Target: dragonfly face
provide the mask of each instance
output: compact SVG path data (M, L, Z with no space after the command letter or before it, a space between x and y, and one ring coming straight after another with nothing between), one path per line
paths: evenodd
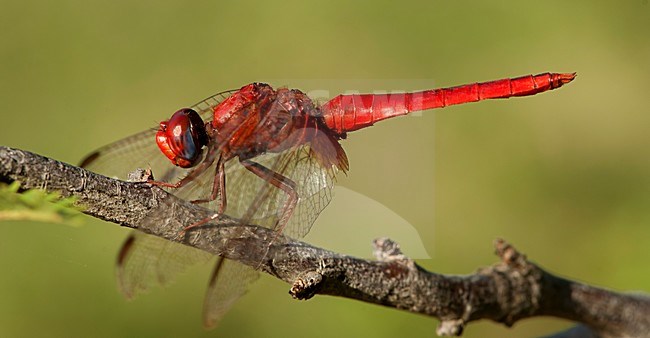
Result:
M156 137L156 143L165 156L175 165L184 168L190 168L197 164L198 160L201 158L202 148L208 144L208 138L205 125L203 121L196 111L187 108L176 111L169 120L161 122Z

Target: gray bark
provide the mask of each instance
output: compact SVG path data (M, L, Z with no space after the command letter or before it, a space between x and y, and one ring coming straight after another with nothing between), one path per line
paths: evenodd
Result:
M212 211L179 199L158 188L145 183L126 182L108 178L88 171L25 151L0 146L0 182L21 181L21 189L42 189L59 192L64 196L76 196L88 215L184 244L249 265L291 284L290 293L295 299L309 299L318 293L349 298L435 317L441 321L437 331L438 335L461 335L464 326L475 320L488 319L510 326L519 320L537 316L553 316L581 323L568 331L557 333L554 337L650 337L650 296L615 292L554 276L530 261L512 246L500 239L494 243L500 262L469 275L451 276L426 271L400 252L399 245L388 239L379 239L374 242L376 260L366 260L339 254L280 235L269 229L249 224L244 225L224 215L179 237L179 228L214 215ZM141 227L142 219L160 217L160 222L145 222L154 225ZM167 211L160 214L161 206Z

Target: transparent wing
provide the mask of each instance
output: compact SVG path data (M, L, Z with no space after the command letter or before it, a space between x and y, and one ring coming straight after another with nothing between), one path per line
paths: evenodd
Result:
M229 90L218 93L207 98L193 105L191 108L197 112L201 117L204 121L208 121L212 120L213 109L220 103L237 91L236 89L234 90Z
M247 292L247 286L259 277L259 273L252 268L234 261L219 257L212 274L206 293L203 310L204 324L205 328L211 328L217 326L221 318L227 313L237 300Z
M157 285L165 286L172 282L174 277L194 264L207 262L213 255L198 249L176 243L138 231L133 231L124 243L118 256L117 269L117 277L119 289L127 298L131 299L141 293L148 291L152 286Z
M104 175L110 177L121 179L126 179L128 173L138 168L147 168L151 167L157 176L172 169L173 166L157 148L155 141L156 129L150 129L122 139L98 149L84 158L79 166Z

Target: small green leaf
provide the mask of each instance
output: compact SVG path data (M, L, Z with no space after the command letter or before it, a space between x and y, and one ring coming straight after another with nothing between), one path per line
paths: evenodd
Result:
M81 208L75 204L77 199L73 197L62 198L60 194L56 192L49 193L43 190L33 189L19 193L20 182L13 182L9 185L0 183L0 221L21 220L26 220L55 223L77 226L82 225Z

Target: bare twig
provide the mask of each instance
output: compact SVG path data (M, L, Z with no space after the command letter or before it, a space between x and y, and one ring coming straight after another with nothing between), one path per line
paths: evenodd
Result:
M210 210L175 198L159 188L143 183L133 183L107 178L67 164L16 149L0 147L0 182L20 181L22 190L37 188L61 192L63 196L76 196L86 208L86 214L174 241L181 241L185 244L250 265L291 284L290 294L296 299L308 299L318 293L350 298L436 317L442 321L436 332L441 335L460 335L465 325L474 320L489 319L509 326L523 318L550 315L575 321L584 324L559 334L555 337L648 337L650 330L650 300L647 296L617 293L557 277L541 269L503 240L496 240L496 252L502 261L467 276L447 276L426 271L400 252L399 245L388 239L375 240L375 262L338 254L283 236L276 237L272 230L252 225L240 225L236 220L224 216L205 226L189 232L182 240L178 235L183 226L213 215ZM175 216L172 222L162 222L156 227L140 228L139 223L162 204Z

